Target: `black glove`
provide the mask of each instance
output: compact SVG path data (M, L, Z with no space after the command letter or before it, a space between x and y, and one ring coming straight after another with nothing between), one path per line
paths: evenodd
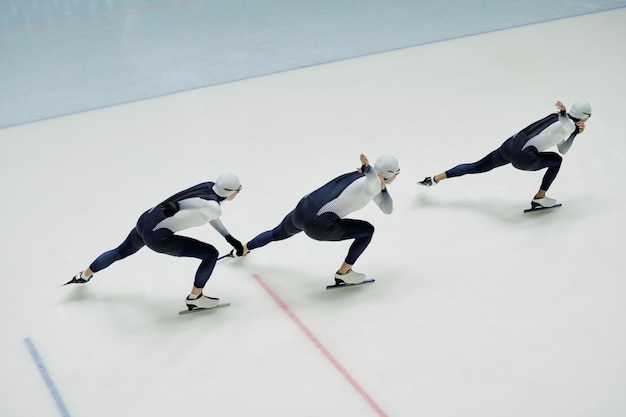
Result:
M178 212L180 207L179 206L178 202L168 202L170 201L162 203L158 206L166 217L170 217L172 216Z
M228 243L232 245L236 252L237 256L242 256L244 251L244 249L242 243L231 235L229 235L225 236L225 238Z

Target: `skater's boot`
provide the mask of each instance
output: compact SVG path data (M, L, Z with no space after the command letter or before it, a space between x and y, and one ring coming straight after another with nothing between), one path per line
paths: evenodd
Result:
M80 271L82 272L77 273L72 279L64 284L65 285L72 284L76 283L81 284L87 283L93 276L94 275L87 277L84 273L84 271Z
M215 298L202 295L198 296L196 299L194 295L189 295L186 299L186 303L189 310L198 309L209 309L217 307L219 303L219 298Z
M346 273L344 274L335 273L335 281L337 285L346 284L360 284L365 280L366 276L365 274L356 272L351 269Z
M532 209L543 208L549 208L555 206L557 203L555 199L552 199L546 196L545 196L541 198L536 198L532 200L531 205Z
M437 184L437 183L434 178L435 177L427 177L423 180L418 182L417 184L428 187L432 186Z

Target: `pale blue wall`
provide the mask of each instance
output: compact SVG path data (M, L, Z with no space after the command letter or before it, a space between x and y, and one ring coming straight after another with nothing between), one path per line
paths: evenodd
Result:
M429 1L321 0L299 1L259 0L215 0L197 1L115 0L103 1L73 0L41 1L5 0L0 3L0 128L127 102L365 55L535 23L617 8L626 7L626 0L590 0L585 2L561 0L498 1L462 0Z

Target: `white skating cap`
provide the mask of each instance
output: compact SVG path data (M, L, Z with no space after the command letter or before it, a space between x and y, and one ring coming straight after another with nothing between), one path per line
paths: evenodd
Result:
M589 102L585 100L581 100L574 103L571 108L568 112L568 114L577 119L581 120L585 120L590 117L592 111L591 106Z
M227 198L228 197L241 189L241 185L238 176L234 174L229 172L225 172L220 175L217 179L213 188L216 194L217 194L221 197Z
M388 155L382 155L375 161L374 168L376 172L381 174L385 180L389 179L393 175L399 173L400 169L398 160L394 156Z

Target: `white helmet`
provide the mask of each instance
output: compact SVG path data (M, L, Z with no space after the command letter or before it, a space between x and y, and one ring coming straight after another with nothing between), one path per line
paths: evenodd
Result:
M568 113L574 118L581 120L585 120L591 116L591 106L589 102L585 100L581 100L574 103Z
M217 179L213 188L214 192L221 197L226 198L230 196L234 193L241 190L241 185L238 176L230 172L226 172L221 174Z
M400 172L399 163L397 159L393 156L389 155L382 155L375 161L374 168L376 172L381 174L385 180Z

